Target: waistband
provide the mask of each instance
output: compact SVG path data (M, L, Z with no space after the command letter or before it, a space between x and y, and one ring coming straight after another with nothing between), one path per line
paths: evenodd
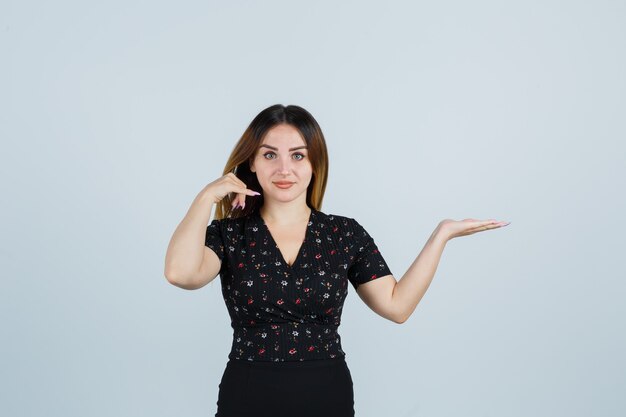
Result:
M292 362L317 361L327 359L335 359L346 355L341 346L341 338L339 334L337 325L322 325L315 323L282 322L284 323L256 323L252 325L244 326L233 323L233 339L229 359L243 360L251 362L263 361L276 362Z
M284 369L320 368L340 365L346 363L344 355L334 358L316 359L297 361L253 361L242 359L228 358L228 364L232 366L244 368L261 368Z

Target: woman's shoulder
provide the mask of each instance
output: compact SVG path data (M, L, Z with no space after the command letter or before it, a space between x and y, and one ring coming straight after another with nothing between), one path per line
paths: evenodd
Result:
M328 224L339 229L344 235L349 236L368 237L369 235L366 229L366 226L357 220L354 216L350 216L345 214L332 214L328 213L324 214L324 218Z
M327 213L319 211L316 211L320 218L320 220L332 225L340 227L354 227L355 223L357 223L355 219L347 215L338 214L334 213Z
M222 230L228 230L230 231L239 229L245 226L250 218L250 216L242 216L238 217L231 217L215 218L210 222L209 227L213 227L218 228Z

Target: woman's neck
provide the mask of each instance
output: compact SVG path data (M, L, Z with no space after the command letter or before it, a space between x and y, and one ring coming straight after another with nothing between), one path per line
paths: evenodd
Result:
M265 223L268 223L280 226L285 224L285 226L302 222L309 219L311 210L306 204L303 206L299 204L294 204L294 202L283 204L268 204L266 201L263 206L258 210Z

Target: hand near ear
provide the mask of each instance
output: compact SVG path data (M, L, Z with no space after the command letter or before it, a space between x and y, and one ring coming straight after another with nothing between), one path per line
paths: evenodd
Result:
M243 208L245 205L246 196L256 196L261 195L261 193L248 189L245 183L238 178L234 173L230 172L205 186L205 190L212 196L215 203L219 203L224 198L228 197L227 201L231 201L233 209L239 206ZM234 194L234 196L230 198L230 194Z

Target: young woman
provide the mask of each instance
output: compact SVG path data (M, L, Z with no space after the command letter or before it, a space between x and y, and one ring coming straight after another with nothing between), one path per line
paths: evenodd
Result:
M452 238L508 225L494 220L444 220L438 225L420 254L400 280L396 281L373 239L354 218L320 212L328 175L328 156L324 137L318 124L311 114L299 106L274 105L265 109L254 118L234 148L221 177L209 184L199 193L171 239L166 256L165 275L169 282L184 289L199 289L220 275L222 292L233 326L232 346L219 387L216 417L354 416L353 383L338 332L342 309L350 283L367 306L379 315L396 323L403 323L409 318L431 282L446 242ZM207 226L213 203L217 205L215 219Z

